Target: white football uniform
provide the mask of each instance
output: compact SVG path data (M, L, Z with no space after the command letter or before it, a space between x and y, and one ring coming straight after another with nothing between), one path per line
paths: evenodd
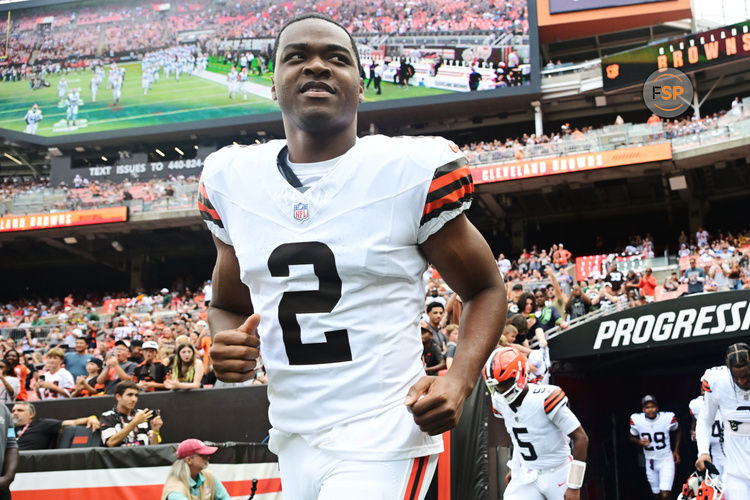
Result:
M424 375L421 359L423 349L418 324L423 307L421 276L427 265L417 246L470 206L473 184L466 160L456 145L440 138L396 138L369 136L362 138L303 193L293 187L279 171L276 160L285 156L285 141L277 140L262 145L226 147L207 158L199 187L199 211L214 235L234 248L241 269L241 281L248 286L255 311L260 314L260 351L268 373L269 418L273 427L269 447L277 453L299 434L308 444L343 460L401 460L435 454L442 450L442 439L421 432L403 403L408 389Z
M710 453L710 441L712 425L719 410L723 421L724 437L725 466L723 476L727 500L750 500L750 391L745 391L736 386L729 369L726 365L707 369L702 378L704 393L704 407L699 416L696 426L696 439L698 446L698 455Z
M647 418L644 413L632 414L630 418L630 434L639 439L645 438L650 441L650 445L642 449L646 460L646 473L648 481L654 494L664 491L671 491L674 480L675 468L674 460L672 453L670 434L678 429L678 422L673 412L658 412L654 419Z
M64 368L61 368L54 373L48 372L44 373L45 381L49 382L63 389L68 395L68 397L75 387L75 382L70 372ZM57 399L63 399L66 397L59 393L50 389L42 388L40 392L42 400Z
M498 394L493 394L492 399L493 412L497 418L503 418L505 426L513 442L513 458L508 464L511 470L511 481L505 491L503 499L510 500L542 499L553 500L562 500L567 489L567 476L571 460L569 435L579 427L580 423L567 406L567 397L562 389L553 385L535 385L528 385L528 391L519 407L514 409Z
M716 466L720 473L723 473L725 455L723 447L723 424L721 417L720 411L718 409L711 429L710 450L710 454L712 458L712 463ZM697 421L704 406L704 396L700 395L689 402L689 408L691 415L695 418L697 427Z

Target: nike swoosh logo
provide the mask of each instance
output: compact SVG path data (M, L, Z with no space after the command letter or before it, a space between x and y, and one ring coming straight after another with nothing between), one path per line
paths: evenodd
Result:
M567 483L565 482L561 482L563 483L560 483L556 486L560 487L564 485L565 484Z

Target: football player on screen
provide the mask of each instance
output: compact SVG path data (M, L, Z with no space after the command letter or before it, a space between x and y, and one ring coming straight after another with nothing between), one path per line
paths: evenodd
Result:
M506 488L503 496L505 500L578 500L585 473L588 442L588 437L577 418L567 406L568 399L561 388L553 385L527 384L527 361L524 355L513 346L499 348L492 352L483 370L483 378L490 391L493 413L497 418L502 418L513 443L512 458L508 464L510 470L505 478Z
M642 412L632 414L630 418L630 434L629 439L635 444L642 447L646 463L646 475L655 499L669 499L673 485L675 473L675 464L680 462L679 453L681 435L675 414L671 412L660 412L656 399L650 395L645 395L641 401ZM671 447L670 433L676 433L674 451Z
M505 287L486 241L462 213L470 207L473 183L466 159L456 145L442 138L357 137L357 107L365 99L356 44L345 28L325 15L310 14L292 19L281 28L274 46L275 72L271 96L279 102L286 138L247 147L225 147L207 158L199 186L199 209L213 235L217 253L208 319L215 338L211 353L218 379L231 383L252 378L260 350L267 372L269 392L270 449L277 453L284 496L296 500L325 500L424 499L442 447L442 433L457 425L466 397L472 392L482 367L501 333L506 313ZM424 375L419 319L425 305L421 277L430 260L450 286L464 299L460 339L451 368L441 377ZM252 415L238 415L238 424L252 425Z
M750 347L745 343L740 342L732 345L727 350L724 366L717 366L706 371L702 379L704 394L704 405L696 422L696 439L698 447L698 459L695 467L701 472L705 467L705 463L712 460L710 453L713 424L719 411L723 422L725 459L722 480L726 500L750 500Z

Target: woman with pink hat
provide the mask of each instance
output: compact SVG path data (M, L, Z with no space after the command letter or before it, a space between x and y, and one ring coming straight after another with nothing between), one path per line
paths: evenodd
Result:
M177 450L177 459L172 465L161 496L161 500L230 500L230 496L222 484L208 468L209 456L216 452L218 448L209 446L197 439L186 439L179 444Z

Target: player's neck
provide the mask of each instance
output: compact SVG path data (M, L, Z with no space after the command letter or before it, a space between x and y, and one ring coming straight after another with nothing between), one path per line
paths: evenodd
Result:
M528 387L525 387L521 393L510 405L514 410L516 410L520 407L528 392Z
M294 163L316 163L339 157L351 149L356 144L356 121L352 126L334 134L312 134L299 129L288 130L292 127L285 127L290 161Z

